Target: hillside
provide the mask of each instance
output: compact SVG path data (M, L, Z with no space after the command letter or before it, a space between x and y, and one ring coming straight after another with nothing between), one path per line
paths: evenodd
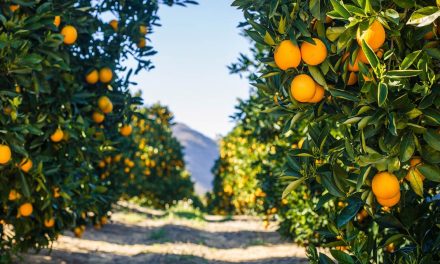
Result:
M201 195L212 189L212 183L213 177L211 170L215 161L218 157L218 145L214 140L191 128L186 125L181 123L177 123L173 127L174 136L179 140L184 147L185 159L187 167L191 174L195 185L196 192Z

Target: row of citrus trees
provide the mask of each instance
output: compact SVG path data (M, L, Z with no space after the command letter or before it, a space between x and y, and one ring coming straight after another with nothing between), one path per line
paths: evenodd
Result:
M246 18L245 31L259 46L263 46L267 52L255 58L260 64L256 71L259 75L252 82L261 94L263 107L276 121L283 120L285 125L278 135L289 143L287 148L280 149L286 161L281 167L280 182L291 179L283 194L284 199L294 195L296 200L315 201L311 208L325 220L325 230L320 230L321 222L312 228L317 232L314 245L329 247L333 260L325 254L317 252L315 246L310 247L308 252L311 263L371 263L435 263L440 261L439 219L440 181L440 105L438 20L440 12L436 1L354 1L321 0L307 1L261 1L237 0L232 4L243 10ZM298 143L291 133L299 133L304 140L299 148L291 148ZM309 195L301 198L298 194L305 185ZM298 204L292 204L291 210L301 210ZM269 119L259 114L261 123ZM293 226L292 233L298 228Z
M146 36L148 29L157 24L159 1L83 1L73 0L25 1L14 0L0 2L0 183L0 262L9 261L12 254L30 249L47 247L63 230L72 229L78 237L84 232L85 225L91 223L98 227L105 223L112 203L118 199L124 190L121 186L129 184L130 173L104 170L105 164L112 164L120 158L131 165L122 155L130 155L136 151L126 142L135 140L132 132L133 128L134 105L140 104L140 99L131 95L128 90L132 72L151 67L148 57L154 54L152 48L146 45ZM120 64L130 56L138 61L137 69L127 69ZM166 156L176 162L181 162L181 151L178 145L174 150L177 156ZM151 122L152 118L141 111L138 118ZM194 3L183 1L165 1L168 5ZM109 23L104 21L103 17L110 14L116 18ZM173 141L169 134L164 141ZM158 137L152 133L145 136Z

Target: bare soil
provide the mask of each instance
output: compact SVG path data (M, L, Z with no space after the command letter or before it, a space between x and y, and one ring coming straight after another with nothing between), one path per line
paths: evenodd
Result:
M111 216L112 221L99 230L89 227L82 238L75 238L72 233L67 232L54 244L51 252L44 251L36 255L32 254L25 255L16 263L134 263L169 264L173 263L186 264L224 264L237 263L260 264L286 264L307 263L304 249L282 239L276 232L276 223L272 223L268 229L264 228L260 219L251 217L236 217L229 219L216 216L206 216L204 220L172 216L166 216L163 212L155 211L129 204L123 203L121 209Z

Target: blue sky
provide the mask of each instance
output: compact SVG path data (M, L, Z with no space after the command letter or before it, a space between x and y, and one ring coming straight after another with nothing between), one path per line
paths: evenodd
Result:
M153 46L158 52L152 59L156 68L149 72L143 71L132 79L139 84L132 91L142 90L145 104L151 104L158 101L169 106L174 113L177 121L185 123L191 127L213 138L220 134L224 135L234 126L229 117L234 111L234 106L238 98L248 98L249 85L245 79L241 79L235 75L229 75L226 66L235 61L240 52L248 52L249 42L239 35L238 23L242 20L242 13L229 5L231 1L217 0L199 0L199 5L185 8L177 6L172 7L162 6L159 11L162 27L154 28L153 34L148 34Z

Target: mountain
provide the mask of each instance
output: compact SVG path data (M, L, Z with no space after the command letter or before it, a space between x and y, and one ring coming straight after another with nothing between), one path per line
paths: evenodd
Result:
M195 187L196 193L202 195L212 190L212 182L214 177L211 170L215 162L219 155L218 145L214 140L193 129L182 123L176 123L173 127L173 133L174 135L184 147L185 160L188 170L191 174L192 178L195 183Z

